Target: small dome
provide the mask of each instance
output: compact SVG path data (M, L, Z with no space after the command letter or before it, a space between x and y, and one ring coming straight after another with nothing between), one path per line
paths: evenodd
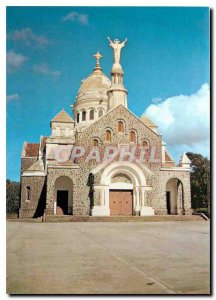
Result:
M81 85L76 98L76 101L80 101L84 100L93 99L97 100L102 99L107 99L107 92L110 88L111 84L111 82L107 76L102 72L101 68L96 67L91 75L84 80Z

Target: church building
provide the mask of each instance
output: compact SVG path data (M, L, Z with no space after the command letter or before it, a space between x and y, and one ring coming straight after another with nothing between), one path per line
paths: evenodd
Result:
M114 56L114 61L109 78L104 74L100 62L102 57L100 53L95 54L96 65L92 72L86 79L82 81L75 102L72 106L73 118L62 109L50 122L50 136L41 136L38 143L24 142L21 157L21 197L19 213L19 218L32 217L39 217L43 215L77 215L110 216L128 215L144 216L174 214L191 214L190 167L190 161L184 152L177 165L168 151L165 143L155 124L146 116L136 117L127 107L127 91L123 82L124 74L120 61L122 48L126 45L127 39L121 43L117 38L113 41L108 37Z

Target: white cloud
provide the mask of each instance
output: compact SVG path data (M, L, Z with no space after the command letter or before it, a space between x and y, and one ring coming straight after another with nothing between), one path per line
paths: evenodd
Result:
M75 11L72 12L62 18L63 23L64 22L69 21L73 21L77 22L82 25L87 25L88 23L88 15L86 14L81 14Z
M7 65L7 72L11 73L20 68L28 59L28 57L24 56L25 55L15 53L15 51L13 50L9 50L7 53L7 59L6 57Z
M7 95L6 98L8 102L13 101L20 99L20 98L18 94L10 94L12 95Z
M51 70L47 64L43 63L44 64L37 64L33 66L33 70L34 72L42 74L48 76L52 77L57 78L61 76L61 72L56 70Z
M156 98L158 97L152 99L153 104L154 103L158 103L163 101L162 100L161 98Z
M209 156L210 132L210 92L208 84L203 84L197 92L191 95L182 95L171 97L157 104L152 104L143 112L158 125L158 130L163 136L164 141L167 142L167 145L176 150L190 151L192 152L197 151L204 155Z
M41 35L38 35L34 34L30 28L24 28L20 30L16 30L8 34L8 39L15 41L21 41L25 43L25 44L29 46L29 45L40 48L44 48L48 46L48 45L52 43L45 37Z

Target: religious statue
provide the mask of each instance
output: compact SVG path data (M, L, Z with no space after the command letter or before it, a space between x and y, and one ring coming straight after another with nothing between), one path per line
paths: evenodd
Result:
M121 48L123 48L125 45L127 41L127 37L121 44L120 41L117 39L115 39L113 43L109 37L107 37L110 42L110 46L114 49L114 63L119 64L120 64L120 60Z

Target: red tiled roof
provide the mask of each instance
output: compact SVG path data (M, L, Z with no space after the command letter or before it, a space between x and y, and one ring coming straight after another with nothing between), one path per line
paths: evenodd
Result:
M39 148L39 144L35 143L28 143L26 144L25 153L25 157L36 157L38 156Z

